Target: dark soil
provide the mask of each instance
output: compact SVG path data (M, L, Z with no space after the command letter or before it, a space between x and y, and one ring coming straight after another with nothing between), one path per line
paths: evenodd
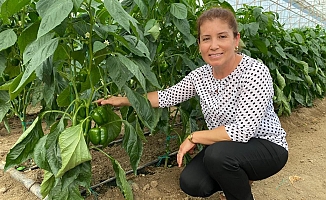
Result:
M326 199L326 182L325 178L326 166L326 99L322 100L317 100L314 107L310 108L301 108L294 111L290 117L281 117L282 125L287 132L287 138L289 145L289 160L285 167L277 174L265 180L253 182L252 190L256 200L322 200ZM176 166L175 156L172 154L165 164L167 138L164 134L146 135L147 142L144 143L144 148L142 157L139 166L149 165L139 170L137 175L130 173L127 175L128 181L131 185L133 190L134 199L158 200L161 199L173 200L180 199L188 200L193 199L202 199L188 196L181 191L178 184L179 175L182 169ZM99 152L92 150L92 180L93 190L93 194L84 193L85 199L90 200L120 200L124 199L119 189L115 185L115 181L107 181L113 178L114 174L110 160ZM39 199L31 193L20 183L12 179L6 172L0 171L0 199L13 200L34 200ZM0 160L5 161L6 154L22 133L21 124L15 117L10 120L12 131L9 135L3 125L4 124L0 124ZM116 143L104 149L108 154L117 159L126 172L131 171L129 158L121 146L121 143ZM42 171L38 169L24 171L23 174L35 180L42 181ZM178 136L175 134L170 137L169 145L169 154L178 150ZM213 195L206 200L219 199L218 195Z

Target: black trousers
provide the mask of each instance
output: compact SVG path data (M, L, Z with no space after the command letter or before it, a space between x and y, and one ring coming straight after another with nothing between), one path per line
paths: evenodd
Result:
M180 186L183 191L191 196L200 197L207 197L218 191L223 191L227 199L228 200L252 200L253 198L249 181L261 180L271 176L280 171L286 163L288 158L288 151L284 148L276 144L266 140L253 138L248 143L243 143L228 141L218 142L206 147L193 158L186 166L182 172L180 178Z

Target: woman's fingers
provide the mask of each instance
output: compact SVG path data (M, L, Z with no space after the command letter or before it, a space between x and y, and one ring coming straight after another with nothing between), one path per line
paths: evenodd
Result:
M177 159L178 167L181 167L182 165L183 158L184 154L179 151L177 154Z

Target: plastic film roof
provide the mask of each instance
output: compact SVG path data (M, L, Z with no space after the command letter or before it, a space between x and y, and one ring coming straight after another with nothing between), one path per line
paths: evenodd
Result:
M271 11L276 12L280 15L279 21L283 24L285 28L293 28L310 27L314 27L318 24L325 28L326 28L326 0L230 0L228 1L236 11L239 8L243 7L243 3L252 6L261 6L266 11Z

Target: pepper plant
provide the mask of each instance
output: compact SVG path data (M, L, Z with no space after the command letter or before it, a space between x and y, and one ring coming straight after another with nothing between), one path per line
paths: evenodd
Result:
M176 36L177 40L169 40L175 44L182 43L175 49L170 50L175 53L180 46L183 51L197 42L190 32L190 26L187 20L188 11L192 11L192 19L196 8L191 8L188 2L181 3L158 1L144 1L92 0L66 0L52 1L48 0L30 1L21 1L17 4L11 0L5 0L1 6L1 14L6 20L7 28L10 21L17 16L23 16L24 23L21 29L23 33L17 32L13 29L4 30L3 35L9 30L14 36L12 42L4 45L2 49L8 49L20 41L24 41L24 49L18 45L17 49L22 59L21 64L24 68L19 79L16 84L12 86L14 92L19 91L29 83L38 83L37 90L44 94L38 98L44 109L22 135L6 157L6 170L32 157L38 166L44 170L44 179L41 186L42 195L54 199L68 198L75 199L81 199L79 187L90 188L91 170L90 162L91 158L90 149L96 149L108 156L116 171L117 183L127 199L132 199L131 189L125 178L124 171L116 160L95 145L101 144L101 149L120 134L122 124L124 125L123 146L130 157L131 166L135 173L142 153L142 147L144 139L143 128L147 127L153 132L161 116L161 110L152 108L146 97L147 91L161 89L154 72L156 60L172 43L167 44L163 48L160 33L166 31L164 38L170 34ZM120 118L112 107L106 106L109 119L100 122L97 115L100 108L92 102L97 99L110 95L126 95L133 107L120 108ZM189 65L196 66L187 56L180 54L170 56L174 60L178 60L176 73L181 73L180 67L183 60ZM42 125L43 120L50 126L49 132L45 135ZM189 1L194 6L196 1ZM161 60L157 63L162 67Z
M123 137L122 146L130 158L130 164L135 173L143 150L143 144L146 140L143 131L148 128L152 133L163 132L169 139L173 130L171 123L171 113L175 112L172 123L176 121L178 114L184 130L179 135L180 143L191 132L206 128L201 125L202 118L198 97L169 109L153 109L146 97L147 92L167 88L181 80L187 73L204 63L198 53L195 24L197 16L204 10L213 6L221 6L233 9L226 1L204 0L202 6L195 0L169 1L143 0L34 0L0 0L1 10L1 25L0 40L0 75L2 76L0 109L6 113L15 108L11 101L23 102L19 105L26 106L30 103L39 103L44 107L39 115L23 133L6 157L5 170L32 158L38 166L44 170L44 179L41 186L41 194L52 199L82 199L79 188L89 189L91 180L91 150L95 149L105 154L112 163L116 176L117 183L126 199L133 199L130 186L126 180L124 171L116 159L106 152L105 146L119 136ZM312 45L315 41L325 45L325 32L322 28L287 31L278 22L276 13L262 12L261 8L245 6L236 12L242 37L245 46L242 52L262 60L270 69L274 79L275 95L274 102L279 114L289 113L296 104L310 105L312 99L325 95L325 47ZM109 98L110 94L127 96L132 106L115 109L110 106L101 107L93 103L98 98ZM13 58L18 58L18 67L14 67ZM46 122L49 128L45 131L41 122ZM171 150L167 144L167 153ZM311 52L313 57L308 57Z
M291 114L291 110L299 105L308 106L312 106L313 100L324 96L326 87L325 66L326 60L324 56L326 51L325 44L325 30L318 26L314 28L309 28L285 29L283 24L278 21L278 14L272 11L264 12L262 7L245 5L235 13L238 19L241 36L245 46L243 52L251 56L260 60L268 66L274 81L274 91L275 89L274 102L275 108L279 115L287 114Z

